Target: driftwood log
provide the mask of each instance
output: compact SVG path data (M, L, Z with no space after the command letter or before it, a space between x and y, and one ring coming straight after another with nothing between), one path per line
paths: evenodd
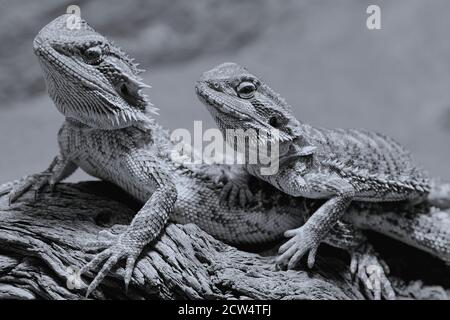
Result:
M321 249L316 266L310 271L304 271L302 267L295 271L275 271L273 249L263 253L254 251L250 252L252 248L238 249L218 241L195 226L170 224L159 238L142 255L136 266L129 290L125 293L122 275L124 266L119 265L105 280L99 288L90 298L103 299L365 299L364 295L348 271L349 257L338 249L326 248ZM95 253L87 251L85 244L99 237L99 231L107 229L117 232L127 224L140 206L114 186L104 182L91 181L74 184L60 184L54 193L44 192L38 195L38 201L34 201L34 192L29 192L10 207L6 196L0 196L0 299L84 299L85 286L76 273ZM381 236L371 235L371 240L391 267L391 279L400 298L435 299L448 299L450 283L447 267L441 262L422 252ZM0 185L0 192L8 189L11 184ZM85 282L91 279L82 277Z

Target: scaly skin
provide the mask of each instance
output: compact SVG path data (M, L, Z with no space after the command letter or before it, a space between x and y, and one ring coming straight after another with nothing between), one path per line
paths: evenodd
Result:
M168 219L178 223L194 223L210 234L231 244L257 244L281 239L284 231L301 226L317 205L315 201L291 197L258 180L251 181L253 200L245 208L231 207L221 201L224 186L219 180L235 175L235 168L223 165L210 165L190 166L174 161L171 155L174 145L165 131L150 118L148 112L153 110L140 90L145 86L138 78L139 70L123 52L97 33L83 21L81 30L68 30L66 24L68 15L63 15L44 27L35 39L35 51L43 67L49 93L59 111L65 115L66 119L58 135L60 153L45 172L32 175L14 185L9 194L10 202L17 201L23 193L30 189L38 191L48 184L52 188L75 171L79 167L91 175L114 183L143 203L142 208L124 232L118 236L102 233L100 241L91 245L105 249L82 269L83 273L103 265L87 290L87 296L95 289L113 266L121 259L127 259L125 282L129 284L136 258L145 246L158 236ZM450 258L448 250L449 236L441 221L431 218L426 226L421 224L423 217L379 215L373 221L376 210L355 208L348 213L347 221L379 226L391 236L403 235L402 240L445 260ZM334 246L348 250L356 260L354 266L361 280L368 276L363 256L366 251L357 250L365 237L355 237L346 224L338 224L325 241ZM375 289L371 291L376 298L380 293L389 298L390 288L380 288L379 278L369 279ZM438 246L417 236L427 232L444 246ZM373 264L381 267L381 262L375 260ZM410 237L411 228L416 236ZM102 49L99 56L98 43ZM10 191L0 190L0 194Z
M248 173L265 181L291 196L300 196L313 199L328 199L325 203L314 213L302 227L286 231L284 236L293 237L280 248L279 264L292 269L308 251L308 267L313 267L317 250L321 242L343 215L352 201L383 202L408 200L420 203L427 197L430 187L425 173L416 165L408 152L390 138L377 133L359 130L331 129L317 128L299 121L293 116L290 106L277 94L264 83L244 68L234 63L224 63L204 73L196 86L197 95L206 106L229 143L246 158L245 168ZM259 142L265 145L275 140L279 145L279 157L272 161L279 161L279 171L265 175L261 168L270 166L262 161L250 162L251 156L256 154ZM236 141L244 141L249 136L247 145L236 143L229 130L233 130L238 137ZM241 174L234 184L245 186L245 174ZM267 133L272 133L272 137L267 138ZM256 134L252 138L250 129ZM233 203L233 196L229 195Z
M194 170L172 161L170 154L173 147L167 133L158 126L148 114L156 110L151 106L142 91L146 86L139 77L140 70L125 53L91 28L85 21L81 20L81 29L69 29L67 21L74 16L63 15L50 23L40 31L34 41L34 50L42 66L49 94L58 110L67 118L58 133L60 152L46 171L29 177L14 187L9 196L10 202L14 202L31 187L38 191L48 183L51 187L72 174L78 167L95 177L114 183L145 204L125 231L118 238L104 232L105 240L91 245L94 247L103 246L107 248L81 269L81 273L102 267L87 289L87 296L93 291L117 262L126 258L125 283L128 287L136 260L144 247L157 237L169 219L180 222L195 222L215 236L243 243L274 240L283 229L303 223L300 217L286 214L286 218L279 219L280 215L265 214L260 208L250 211L243 227L236 218L240 210L229 216L225 214L234 212L221 206L215 190L221 186L212 181L220 179L227 167L198 168ZM215 212L209 219L197 217L197 210L207 217L209 213ZM177 195L180 197L176 207ZM239 232L232 231L236 227ZM197 207L190 204L197 203Z

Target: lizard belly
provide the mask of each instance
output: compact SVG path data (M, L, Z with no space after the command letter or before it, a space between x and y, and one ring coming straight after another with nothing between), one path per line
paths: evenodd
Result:
M221 200L221 186L204 177L197 177L178 171L174 176L178 195L174 211L171 214L170 219L177 223L194 223L209 234L230 244L251 244L268 242L280 239L286 230L296 228L304 222L303 211L296 209L302 207L304 199L295 199L285 195L271 187L266 191L254 195L254 203L243 208L228 205Z
M108 163L108 165L104 165L106 159L86 154L84 157L76 158L73 161L84 171L90 175L102 180L110 182L118 186L134 197L142 202L146 202L150 198L153 191L149 189L150 186L143 187L140 181L134 181L133 176L121 173L124 171L119 169L121 165L120 163L112 164L114 163Z

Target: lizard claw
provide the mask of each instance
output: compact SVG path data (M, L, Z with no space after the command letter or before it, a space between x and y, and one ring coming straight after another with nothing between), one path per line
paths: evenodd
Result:
M10 183L3 184L0 189L0 196L6 195L9 194L13 187L13 183L10 182Z
M118 236L117 241L111 246L95 256L95 257L80 270L80 275L87 273L89 271L96 269L102 264L103 264L101 268L88 287L86 293L87 298L98 286L103 280L111 269L121 260L126 259L126 265L124 279L126 292L128 291L128 287L131 280L135 264L140 253L143 249L136 246L126 233Z
M363 284L364 290L371 299L378 300L382 297L388 300L392 300L396 298L396 296L391 284L387 276L389 273L389 268L383 260L379 259L372 247L367 245L363 245L354 251L351 257L350 272Z
M253 195L248 186L246 181L243 181L239 179L231 179L224 173L218 180L224 184L224 185L221 191L221 201L227 203L229 207L233 207L237 204L241 207L245 207L247 203L251 202L253 199Z
M31 175L26 177L18 183L14 185L9 193L9 206L16 201L31 188L33 188L35 192L34 197L36 200L37 195L46 185L50 184L51 173L46 171Z
M300 227L301 228L286 231L284 234L287 237L291 237L291 239L289 240L279 248L279 256L276 261L277 267L281 269L287 268L288 269L293 269L299 262L305 254L309 251L308 256L307 262L308 268L313 268L315 261L315 257L320 243L317 239L312 232L308 232L306 228Z

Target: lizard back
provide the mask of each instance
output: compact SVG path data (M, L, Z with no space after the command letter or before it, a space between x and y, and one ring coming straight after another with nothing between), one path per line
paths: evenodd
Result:
M413 199L418 195L426 195L429 191L429 181L426 173L415 161L410 152L393 139L383 134L367 130L347 129L330 129L306 127L309 141L318 148L315 155L318 162L336 172L340 175L357 181L380 185L381 190L384 184L387 188L401 189L412 194Z

